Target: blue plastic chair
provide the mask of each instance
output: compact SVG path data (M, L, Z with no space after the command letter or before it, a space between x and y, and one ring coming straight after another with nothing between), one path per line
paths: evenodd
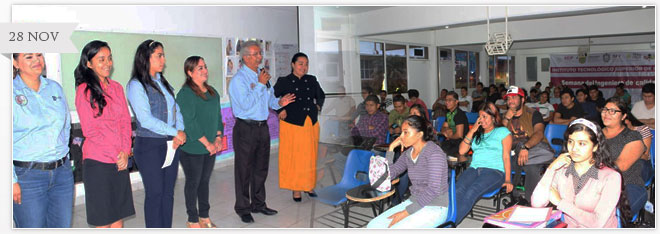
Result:
M346 194L347 191L358 186L369 183L368 179L369 163L370 158L373 154L371 151L354 149L348 154L342 178L338 184L315 190L317 195L316 199L321 202L335 207L341 205L344 212L345 222L344 226L347 227L348 225L347 221L348 217L347 209L345 208L347 199ZM364 180L357 179L357 176L359 172L365 173Z
M468 120L468 124L473 125L471 124L475 124L479 116L479 114L474 112L466 112L466 115Z
M435 128L437 133L440 133L442 128L442 126L446 120L446 117L442 116L436 119L436 124ZM444 139L445 138L441 135L440 135L438 136L437 137L439 142L442 142Z
M448 195L449 201L446 219L444 223L438 226L438 228L442 228L451 227L455 228L456 226L455 222L456 222L457 215L456 206L456 193L455 189L456 177L456 173L454 169L451 169L450 175Z
M501 199L500 200L502 192L504 192L503 187L500 187L496 189L481 196L486 199L494 198L493 204L496 206L496 213L500 211ZM470 211L470 216L473 217L473 207Z
M622 225L620 215L621 217L620 211L617 207L616 211L617 223L617 228L623 228ZM631 223L636 221L638 217L638 214L635 214L632 219ZM639 212L643 212L643 208L642 211Z
M561 151L562 149L562 144L554 144L552 143L553 139L557 139L562 141L563 143L564 138L564 134L567 129L567 125L549 124L545 127L545 131L544 134L550 145L554 150L555 152L555 157L557 157Z

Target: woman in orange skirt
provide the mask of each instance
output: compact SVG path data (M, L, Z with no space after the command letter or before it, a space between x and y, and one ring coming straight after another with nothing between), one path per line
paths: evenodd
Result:
M316 165L319 135L318 115L325 99L325 95L315 76L306 74L308 70L308 57L303 53L298 53L293 56L291 64L293 73L285 77L280 77L274 87L274 93L277 98L289 93L295 94L296 100L279 110L280 127L279 150L279 178L280 188L293 191L293 199L296 203L301 201L301 192L305 192L312 197L317 196L313 191L316 181Z

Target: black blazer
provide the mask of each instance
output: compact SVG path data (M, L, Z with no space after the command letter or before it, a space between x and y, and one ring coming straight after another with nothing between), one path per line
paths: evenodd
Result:
M307 116L309 116L314 125L318 120L319 111L315 105L322 107L325 99L325 95L315 76L309 75L305 75L300 79L294 75L291 74L285 77L279 77L274 87L274 95L279 98L289 93L292 93L296 95L295 101L282 108L277 111L278 113L286 109L287 116L284 121L291 124L303 126Z

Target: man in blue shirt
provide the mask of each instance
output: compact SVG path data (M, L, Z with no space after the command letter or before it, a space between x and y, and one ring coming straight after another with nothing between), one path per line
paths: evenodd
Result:
M270 136L267 121L269 114L269 108L279 109L295 101L295 94L287 94L279 99L275 98L273 88L269 81L271 76L263 69L258 72L258 67L263 58L262 51L259 44L255 41L248 41L243 44L240 53L244 66L241 67L231 81L228 89L233 113L236 118L236 123L233 129L233 146L235 154L234 159L235 192L236 200L234 209L244 223L251 223L255 221L249 212L273 215L278 212L266 206L265 182L268 172L270 149Z

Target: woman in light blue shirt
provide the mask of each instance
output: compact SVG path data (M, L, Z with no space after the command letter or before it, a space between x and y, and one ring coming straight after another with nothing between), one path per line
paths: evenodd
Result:
M12 107L13 112L13 216L15 227L20 228L69 228L71 223L73 200L73 175L70 161L68 157L69 149L68 145L71 125L67 102L60 85L56 82L41 76L44 66L44 59L42 53L19 53L13 55L13 66L14 70Z
M499 119L499 113L497 108L492 102L486 102L479 107L479 117L474 125L469 131L459 146L459 152L462 160L471 147L473 151L472 160L468 169L461 173L456 183L457 212L456 223L459 224L472 208L477 201L485 194L501 187L506 187L506 193L512 192L513 188L511 181L510 153L512 144L512 137L509 130L505 127L501 126Z
M147 228L170 228L172 223L174 186L178 172L179 158L176 154L170 166L162 168L166 158L168 141L173 141L173 149L186 142L186 136L184 130L183 118L175 101L174 90L162 74L165 64L164 46L159 42L149 39L139 45L135 54L131 78L127 86L127 95L130 106L137 120L136 137L134 143L134 155L145 189L145 200L144 204L145 224Z

